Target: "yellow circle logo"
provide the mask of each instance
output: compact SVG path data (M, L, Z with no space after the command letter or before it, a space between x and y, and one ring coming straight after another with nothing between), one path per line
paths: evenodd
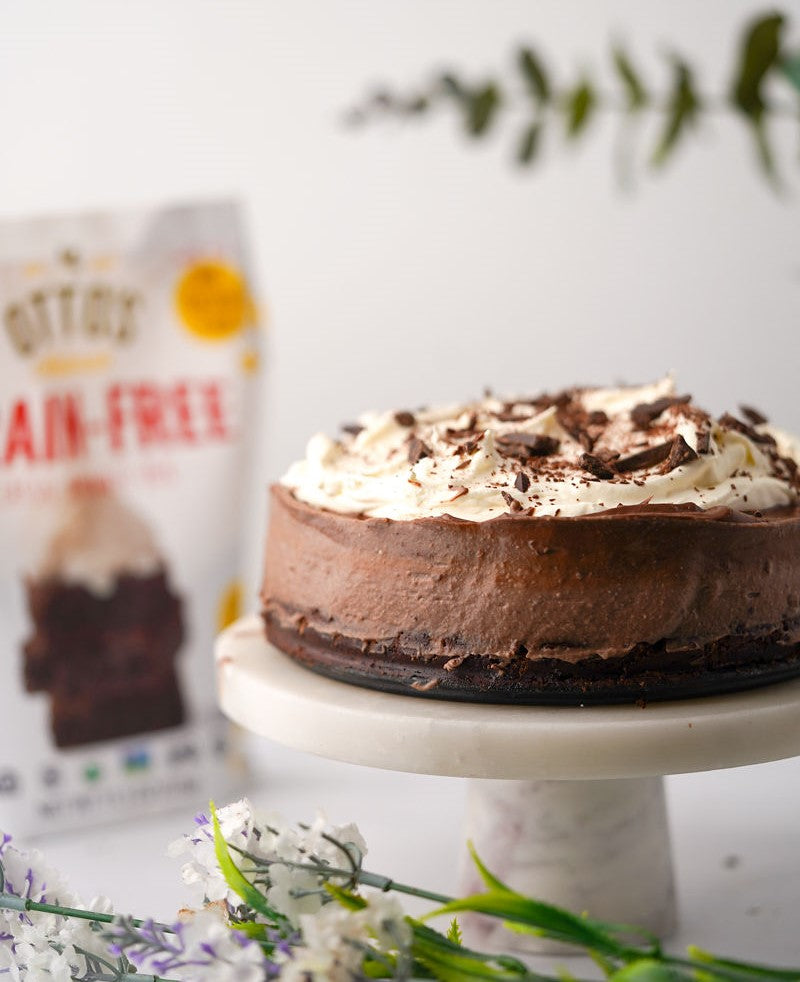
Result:
M227 585L220 598L217 610L217 629L221 631L239 618L242 611L244 591L240 580L233 580Z
M197 263L188 268L179 281L176 288L176 303L179 316L184 325L196 336L209 341L221 341L230 338L243 328L250 307L244 278L232 267L217 261L206 261Z

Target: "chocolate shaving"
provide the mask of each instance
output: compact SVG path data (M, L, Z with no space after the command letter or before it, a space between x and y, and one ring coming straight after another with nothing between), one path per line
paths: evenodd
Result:
M477 414L473 411L468 418L466 427L458 429L449 427L444 430L444 438L451 442L455 442L470 437L475 437L476 433L477 419Z
M697 459L698 455L679 433L674 438L667 458L661 471L667 473L679 466Z
M645 429L669 407L687 403L691 401L690 395L675 397L664 397L651 403L642 403L634 406L631 412L631 418L635 426L640 429Z
M456 440L475 435L477 420L477 415L473 410L470 414L464 427L458 429L449 427L445 431L445 437L450 440Z
M710 438L711 434L709 429L699 430L696 431L696 450L698 454L705 454L709 452L710 448Z
M504 455L525 458L532 456L546 456L557 452L560 445L559 441L555 438L539 434L532 434L521 432L516 432L498 436L495 441L499 452Z
M432 456L432 451L423 441L414 436L409 443L408 450L408 461L412 466L419 462L422 458L427 458Z
M341 430L349 435L356 436L363 431L364 427L358 424L342 424Z
M751 406L748 405L740 404L740 410L750 423L755 426L765 424L768 422L768 418L759 411Z
M591 425L605 425L609 422L607 414L601 410L596 410L589 413L587 422Z
M514 409L516 402L504 402L500 411L492 413L497 420L504 422L520 422L529 418L527 414L515 412Z
M621 473L648 468L667 460L672 449L673 440L644 449L627 457L621 459L616 462L616 468Z
M615 471L597 456L589 453L583 453L578 462L581 467L598 478L604 480L613 478L615 475Z
M505 490L501 490L501 494L507 505L508 505L511 512L519 512L523 509L521 503L509 493Z
M463 496L469 493L469 488L462 486L456 487L450 489L455 492L449 501L454 501Z
M523 493L527 492L530 486L530 478L523 472L519 472L516 476L514 484L516 489Z
M581 421L573 414L560 407L556 414L557 423L577 442L587 451L592 451L595 439L581 424Z
M796 487L800 488L800 476L797 462L793 458L783 457L778 457L777 460L783 467L789 481Z
M600 448L595 451L593 455L605 463L613 466L620 456L620 453L609 448Z
M757 443L775 445L776 441L770 434L760 433L752 427L738 419L729 413L725 413L719 419L719 424L728 429L741 433Z
M405 427L411 427L415 425L416 419L412 413L407 411L399 411L394 413L394 418L398 425Z

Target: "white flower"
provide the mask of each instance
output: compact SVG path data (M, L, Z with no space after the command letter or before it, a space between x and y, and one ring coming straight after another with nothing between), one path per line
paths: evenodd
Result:
M0 973L6 973L13 980L66 982L85 973L87 968L83 951L108 956L107 947L93 929L90 921L49 913L0 910ZM10 836L0 834L0 856L4 877L4 888L6 892L35 901L82 909L86 909L78 897L71 892L62 876L46 864L38 851L25 852L12 845ZM92 901L91 909L99 913L111 912L111 904L102 897Z
M309 977L327 982L351 982L359 973L359 968L364 956L364 947L369 943L369 934L365 925L354 913L335 903L330 903L313 914L305 914L300 917L303 947L295 949L294 958L281 965L281 980L303 982Z
M202 899L209 901L225 900L234 907L241 903L241 899L228 885L219 866L215 851L213 825L208 817L202 814L195 818L196 829L193 834L184 836L170 844L167 854L175 859L186 854L190 857L181 870L184 882L188 884L198 884L202 891ZM242 850L251 851L257 844L257 833L254 828L254 814L250 802L245 798L216 810L223 838L228 844ZM234 851L231 856L240 865L240 856Z
M3 868L5 887L5 892L39 902L58 904L64 906L79 906L79 900L68 888L66 881L60 873L45 863L44 858L38 850L24 851L13 845L10 836L0 833L0 860ZM18 921L22 915L11 911L0 911L0 925L5 921ZM56 915L44 915L52 917Z
M380 948L384 950L405 950L410 947L412 940L412 931L402 907L397 898L382 892L370 892L368 896L368 906L356 914L364 921Z
M270 887L267 893L268 902L297 926L303 914L312 914L319 911L328 898L323 888L325 880L322 872L299 868L295 864L314 865L318 869L328 867L349 872L354 866L358 867L367 850L366 844L355 825L329 827L323 814L319 812L312 825L306 828L286 826L280 819L273 819L265 825L276 831L261 836L255 853L264 860L273 863L269 870ZM340 875L335 881L343 882Z
M4 975L12 982L21 982L23 978L19 964L13 947L7 938L0 934L0 975Z
M163 932L152 926L144 926L137 931L141 940L138 945L126 945L124 953L140 973L162 975L189 982L263 982L270 977L270 965L258 944L228 927L217 911L211 909L199 911L188 921L174 924L174 933Z
M279 865L270 867L270 880L272 885L267 892L267 900L271 907L287 917L294 926L298 925L301 915L314 913L319 910L326 896L321 893L319 876L312 872Z
M359 864L366 851L366 844L355 826L329 827L323 814L318 814L313 823L305 828L287 824L280 816L256 814L247 798L217 810L221 833L231 848L230 857L252 882L253 860L243 856L237 850L246 852L264 867L259 872L268 882L263 886L268 903L297 926L301 915L318 911L328 898L323 889L324 878L321 872L304 869L297 866L330 867L348 872ZM184 883L200 885L204 901L224 900L235 909L243 899L230 888L219 866L214 848L212 823L204 814L196 818L196 831L172 843L168 851L172 857L188 857L182 868Z
M328 903L314 914L303 914L300 918L302 945L293 949L292 955L279 954L275 958L280 962L280 982L308 982L309 978L317 982L349 982L360 976L361 963L371 948L397 952L402 958L407 952L412 941L411 929L397 900L384 894L370 894L368 905L361 910L353 911L337 903Z

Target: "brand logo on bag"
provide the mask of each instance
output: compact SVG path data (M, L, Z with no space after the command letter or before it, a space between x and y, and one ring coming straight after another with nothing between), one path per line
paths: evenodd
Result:
M59 264L66 273L60 281L38 287L7 304L3 311L3 320L6 333L15 351L23 357L34 357L60 344L81 341L127 344L138 334L138 316L142 301L142 295L137 291L102 281L92 276L80 275L81 258L73 249L64 249L59 256Z

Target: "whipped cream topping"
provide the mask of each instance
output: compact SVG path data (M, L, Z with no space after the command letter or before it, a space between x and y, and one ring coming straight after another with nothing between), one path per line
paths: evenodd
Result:
M771 429L754 410L745 410L743 419L726 414L716 420L676 391L671 376L646 386L571 389L555 395L503 400L490 396L472 403L404 412L368 412L338 440L319 434L310 439L305 459L294 463L281 481L301 501L331 511L402 520L445 515L472 521L485 521L507 513L572 517L638 504L694 504L704 509L719 506L750 512L794 504L798 498L798 442L783 432Z
M54 578L83 585L96 594L106 595L112 591L116 579L123 574L149 576L164 566L151 529L134 511L111 492L98 493L70 493L64 503L35 574L39 578Z

